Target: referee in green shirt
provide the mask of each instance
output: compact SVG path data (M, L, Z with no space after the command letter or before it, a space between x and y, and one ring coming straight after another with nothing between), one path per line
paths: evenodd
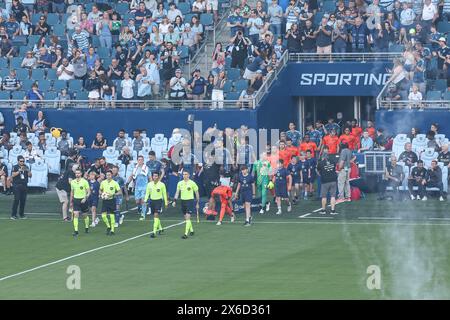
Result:
M80 212L83 214L85 223L85 232L88 233L89 223L89 214L88 216L89 209L87 201L90 195L90 190L89 183L82 176L81 170L77 169L75 172L75 176L76 178L72 180L70 184L71 188L70 197L70 206L73 211L73 219L74 231L73 235L78 237L78 221Z
M167 207L168 203L166 187L164 183L160 181L160 173L156 171L152 173L152 181L147 184L145 197L144 199L144 203L147 203L150 198L151 202L151 211L154 215L153 233L149 234L151 238L155 238L156 231L160 235L163 230L159 217L159 213L161 212L164 201L164 206Z
M181 237L184 239L188 239L188 234L192 236L194 235L193 227L191 220L191 215L194 210L194 199L196 199L196 210L200 209L199 208L199 201L200 199L197 184L193 181L189 179L190 175L188 171L183 171L183 181L178 182L175 196L174 197L173 206L176 207L176 201L180 195L181 201L181 207L186 223L185 230L185 234Z

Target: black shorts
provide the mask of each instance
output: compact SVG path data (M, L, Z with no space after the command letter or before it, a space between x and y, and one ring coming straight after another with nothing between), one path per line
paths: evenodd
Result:
M114 199L109 199L107 200L103 200L102 205L101 213L114 214L115 214L116 208L116 200Z
M82 199L73 199L73 208L74 212L78 212L87 213L89 210L88 201L87 201L83 203L82 202L81 203Z
M157 199L159 200L151 200L150 205L151 211L153 215L156 211L158 214L161 213L161 212L163 201L162 199Z
M181 200L181 206L183 215L189 214L193 214L194 212L194 201L193 199L191 200Z

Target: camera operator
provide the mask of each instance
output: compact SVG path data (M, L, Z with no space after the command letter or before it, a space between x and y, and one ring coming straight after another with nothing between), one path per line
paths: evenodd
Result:
M17 156L18 164L13 167L12 172L13 192L14 196L14 200L13 204L12 209L11 219L16 220L17 218L17 210L20 204L19 212L20 218L25 219L24 210L26 202L27 192L27 186L28 180L32 175L29 169L25 164L25 158L22 156Z
M246 69L245 68L245 59L247 58L248 54L248 46L250 45L250 41L246 38L245 38L242 31L237 31L235 35L230 41L232 48L231 56L232 58L231 67L234 68L238 67L242 70Z

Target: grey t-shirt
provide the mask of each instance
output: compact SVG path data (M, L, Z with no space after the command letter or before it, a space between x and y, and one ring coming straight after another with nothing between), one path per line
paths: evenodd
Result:
M352 157L352 152L350 149L346 148L347 149L343 149L340 153L339 160L341 162L343 162L343 168L345 168L349 169L351 165L350 166L350 162Z

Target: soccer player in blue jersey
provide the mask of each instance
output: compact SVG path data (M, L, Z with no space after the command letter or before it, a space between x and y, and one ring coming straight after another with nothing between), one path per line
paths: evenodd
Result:
M293 188L290 194L292 204L296 204L299 198L300 192L301 178L302 172L298 162L297 156L293 156L287 168L292 178L292 184Z
M147 206L144 200L150 173L147 166L144 164L144 160L143 156L138 156L137 160L137 164L134 169L132 174L126 183L134 182L134 194L136 203L138 207L138 212L141 216L139 220L144 222L147 211Z
M298 164L301 171L301 184L304 190L304 198L306 201L308 194L309 183L310 177L310 170L309 165L310 163L306 160L306 156L304 152L303 151L300 155L300 159Z
M90 195L87 202L88 202L88 206L90 209L92 217L92 222L91 227L95 227L99 222L99 220L97 217L97 210L99 199L99 195L100 183L96 180L97 175L96 175L95 171L91 171L88 176L89 178Z
M275 193L278 210L276 213L278 215L282 214L281 205L281 201L284 200L288 203L287 211L290 212L291 210L291 203L289 199L289 193L291 189L292 183L292 178L288 170L284 166L284 162L281 158L277 164L277 168L273 177L273 181L275 185Z
M307 188L308 188L308 195L311 197L314 193L314 189L313 185L315 181L316 175L317 160L316 159L313 155L311 150L307 150L306 153L306 162L308 163L309 169L309 184Z
M241 171L239 175L238 185L236 191L235 197L236 199L238 194L244 206L246 217L244 226L250 226L252 221L251 212L251 206L252 200L255 195L256 188L255 187L255 181L254 176L250 175L248 167L245 165L241 165Z

